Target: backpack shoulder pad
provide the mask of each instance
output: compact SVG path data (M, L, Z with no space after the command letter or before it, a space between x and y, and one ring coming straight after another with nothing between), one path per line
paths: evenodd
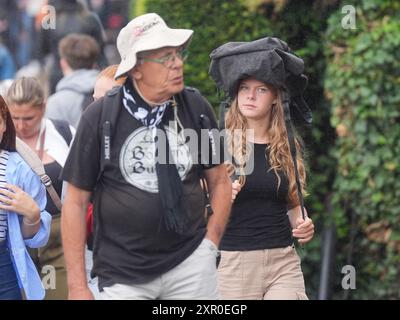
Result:
M119 91L121 88L121 86L114 86L112 89L107 92L107 96L111 96L109 97L116 95Z
M185 88L188 92L195 93L197 92L198 94L199 90L193 87L187 86Z

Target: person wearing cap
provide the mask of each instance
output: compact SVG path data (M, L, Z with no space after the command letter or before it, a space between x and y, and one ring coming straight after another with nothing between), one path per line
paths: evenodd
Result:
M225 117L225 122L227 147L233 159L227 167L232 176L232 210L229 222L220 244L221 260L218 268L219 290L222 299L307 299L299 258L294 247L294 238L301 244L311 241L314 231L314 226L306 211L303 219L302 214L302 197L298 196L297 177L301 189L300 193L305 194L305 180L306 176L301 144L298 137L293 138L289 117L285 112L290 108L290 114L307 122L311 121L311 114L301 95L307 80L303 73L304 66L302 60L291 53L286 43L276 38L268 37L249 42L229 42L215 49L211 54L210 73L217 85L232 101ZM292 146L297 150L297 174L292 159Z
M169 28L160 16L152 12L135 18L119 32L117 45L121 58L115 78L127 76L125 83L120 87L115 88L89 106L82 117L61 178L68 182L62 217L62 234L68 274L69 299L93 299L92 295L87 286L84 263L85 227L85 214L89 199L93 199L94 232L92 276L97 276L101 299L218 299L216 260L218 255L218 246L230 211L231 184L222 160L215 159L210 163L197 162L193 146L185 138L185 130L192 129L196 131L203 120L209 125L208 129L218 128L211 106L198 91L184 86L183 77L183 63L185 59L185 50L193 34L193 30ZM206 178L213 214L209 217L205 217L206 198L200 184L200 174ZM215 148L208 137L208 147Z

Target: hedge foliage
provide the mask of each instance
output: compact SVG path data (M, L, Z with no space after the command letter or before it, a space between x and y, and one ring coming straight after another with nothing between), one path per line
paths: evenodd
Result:
M338 162L334 186L334 195L333 199L339 242L338 246L339 254L337 264L342 266L348 262L355 266L357 278L357 289L350 292L350 298L361 299L400 299L400 293L400 128L399 124L400 114L400 3L396 1L379 1L362 0L353 2L356 12L356 30L339 28L343 15L339 13L333 15L329 20L326 45L327 69L325 81L326 96L331 101L333 109L331 123L336 129L338 137L334 149L334 155ZM344 254L349 255L351 260L345 259Z

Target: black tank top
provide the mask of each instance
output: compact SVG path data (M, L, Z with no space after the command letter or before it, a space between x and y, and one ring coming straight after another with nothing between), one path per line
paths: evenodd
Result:
M278 172L281 179L279 189L277 189L278 184L278 180L274 171L270 169L268 154L266 154L266 144L253 144L254 160L254 169L252 173L246 176L246 180L245 184L239 193L232 207L230 219L220 245L221 250L234 251L244 251L277 248L282 248L291 245L293 242L290 224L287 214L287 204L288 182L283 172Z

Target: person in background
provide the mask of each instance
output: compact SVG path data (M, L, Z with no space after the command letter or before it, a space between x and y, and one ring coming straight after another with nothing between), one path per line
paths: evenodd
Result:
M0 41L0 81L8 80L9 79L13 79L15 75L15 66L14 61L10 52Z
M50 178L59 197L61 196L62 186L62 180L59 180L59 176L66 160L69 150L69 145L74 135L75 131L67 122L59 120L51 120L44 117L46 106L43 89L36 78L28 77L23 77L14 81L7 92L7 99L11 115L16 131L17 136L25 142L33 151L37 153L43 164L46 173ZM56 277L55 282L46 289L46 299L67 299L67 293L66 272L60 232L60 225L61 213L47 192L47 202L46 209L52 216L52 220L50 240L47 245L31 253L35 261L39 271L44 278L48 272L47 266L54 268Z
M57 85L56 92L49 97L47 101L47 107L46 114L47 118L64 120L77 129L82 113L92 101L92 96L95 82L99 72L95 67L95 63L99 52L99 47L95 39L90 36L81 34L69 34L60 41L59 45L60 63L64 76Z
M21 68L28 64L32 60L34 53L34 47L36 39L36 34L34 24L34 17L29 9L29 2L33 2L26 0L17 0L13 2L15 2L17 7L15 11L11 11L9 14L10 23L9 25L10 31L10 35L14 47L12 51L13 53L17 69Z
M234 161L228 166L229 172L233 174L232 193L232 210L230 219L220 244L221 260L218 269L219 288L222 299L307 299L300 261L294 246L294 238L302 245L311 240L314 233L314 226L306 211L303 220L296 182L296 175L291 155L284 110L284 91L300 85L304 90L303 60L293 55L285 43L278 39L268 37L250 42L230 42L214 50L211 54L212 61L210 69L210 73L219 87L227 92L232 101L225 118L225 127L227 131L227 147ZM305 194L305 183L306 175L300 140L296 137L293 141L297 151L297 164L301 189L301 193ZM249 167L253 169L246 172Z
M68 34L75 33L88 35L94 38L100 47L100 51L96 61L100 69L108 65L106 57L103 51L106 38L104 31L98 16L94 13L89 11L85 5L79 0L49 0L48 5L54 7L56 14L56 28L40 28L38 34L38 38L36 50L36 58L42 62L48 54L51 59L49 62L49 90L52 95L56 90L56 86L63 76L62 70L59 64L60 59L58 47L61 40Z
M6 102L0 94L0 217L0 300L21 300L24 294L26 299L44 299L45 292L38 273L27 251L27 247L36 248L46 245L50 234L51 215L45 210L46 202L46 191L39 178L19 155L16 151L16 135L14 126Z

